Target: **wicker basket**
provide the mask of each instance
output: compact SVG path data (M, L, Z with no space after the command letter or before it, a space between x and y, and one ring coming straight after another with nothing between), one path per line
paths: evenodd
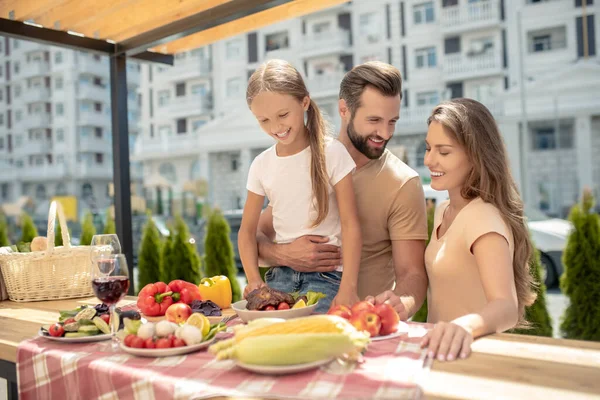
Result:
M48 221L47 244L47 251L36 251L28 253L13 253L0 255L0 266L10 301L20 302L54 300L92 296L93 294L91 283L91 246L71 246L70 237L63 210L60 203L53 201L50 206ZM55 247L55 222L57 211L61 228L64 246Z

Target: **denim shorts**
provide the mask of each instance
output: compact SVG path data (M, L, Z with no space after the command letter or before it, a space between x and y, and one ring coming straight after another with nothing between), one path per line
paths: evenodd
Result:
M319 300L315 309L315 313L326 313L329 309L331 304L339 289L343 272L336 271L324 272L298 272L288 267L283 266L279 267L272 267L265 275L265 279L268 286L287 293L299 292L303 296L309 291L325 293L326 297Z

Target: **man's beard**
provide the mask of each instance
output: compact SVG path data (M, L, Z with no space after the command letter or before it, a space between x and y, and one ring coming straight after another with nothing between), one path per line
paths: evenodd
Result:
M368 158L371 159L376 159L380 158L385 150L388 141L386 140L381 148L374 148L370 146L368 142L370 137L372 137L383 140L383 139L376 135L370 135L366 137L361 136L355 129L353 124L354 118L352 117L348 126L347 131L349 139L357 150Z

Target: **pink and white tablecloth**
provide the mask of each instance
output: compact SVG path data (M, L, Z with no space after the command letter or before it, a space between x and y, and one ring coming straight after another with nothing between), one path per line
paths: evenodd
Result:
M109 353L109 341L97 343L77 344L65 344L37 338L21 342L17 354L17 368L20 399L52 400L75 399L141 399L145 400L200 399L222 396L241 397L255 397L267 399L394 399L419 399L422 395L419 384L427 370L425 366L425 351L419 348L420 337L424 334L426 325L410 323L410 334L383 341L371 342L362 363L348 369L335 362L314 370L291 375L275 376L261 375L245 371L230 360L216 361L213 355L205 351L198 352L187 355L162 358L145 358L133 356L123 352Z

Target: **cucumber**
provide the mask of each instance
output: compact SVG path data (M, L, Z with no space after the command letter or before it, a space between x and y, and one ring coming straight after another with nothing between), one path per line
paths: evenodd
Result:
M77 332L80 327L80 323L78 322L71 322L73 323L65 324L63 327L66 332Z
M78 333L85 333L89 335L95 335L100 333L100 330L94 325L89 325L85 326L81 326L78 331Z
M81 311L74 317L75 321L78 321L84 319L88 320L92 320L96 314L96 312L95 308L86 308Z
M95 325L101 332L105 334L109 334L111 333L110 328L108 325L102 318L98 317L94 317L93 320L92 320Z
M63 336L66 338L75 338L82 337L91 336L90 334L83 332L68 332Z
M77 322L81 325L79 326L91 325L95 325L92 320L88 319L82 319L78 321Z

